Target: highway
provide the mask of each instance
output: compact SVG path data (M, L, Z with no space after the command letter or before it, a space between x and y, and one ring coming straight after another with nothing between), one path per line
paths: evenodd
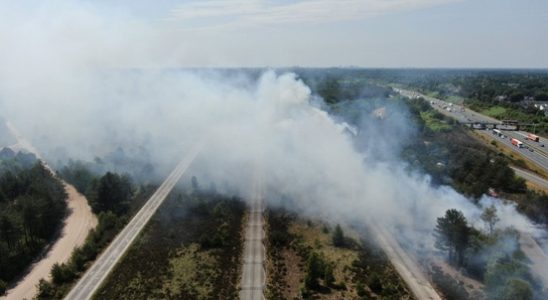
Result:
M548 161L547 157L543 155L540 151L534 151L536 150L531 151L527 148L520 148L516 146L511 143L511 138L514 137L515 139L517 134L510 131L503 131L505 136L501 137L495 134L491 131L481 130L477 131L489 132L492 136L498 143L503 145L512 150L513 152L518 153L532 162L544 170L548 170ZM524 143L524 139L520 138L518 139L526 145L530 144L525 142Z
M545 179L535 174L518 168L512 167L511 167L517 175L536 185L545 189L548 189L548 180Z
M248 222L246 226L243 256L242 274L240 288L240 300L264 300L264 290L266 279L266 274L264 264L266 251L263 241L265 236L264 227L264 202L260 176L255 176L253 188L253 194L250 207Z
M117 236L77 283L65 298L68 300L84 300L91 299L94 294L107 276L151 218L196 157L203 147L203 142L200 142L190 149L187 154L150 198L126 226Z
M538 166L547 173L548 170L548 149L540 146L545 143L541 137L541 142L536 142L524 139L528 133L521 131L502 130L502 131L506 137L502 138L498 137L497 139L502 144L513 151L523 156ZM489 123L502 124L502 122L493 118L459 106L453 106L449 112L447 109L450 103L449 103L439 99L427 96L418 92L399 89L394 89L394 90L407 98L422 97L429 102L432 107L441 113L456 120L461 123ZM511 138L515 138L523 142L526 148L519 148L511 144Z

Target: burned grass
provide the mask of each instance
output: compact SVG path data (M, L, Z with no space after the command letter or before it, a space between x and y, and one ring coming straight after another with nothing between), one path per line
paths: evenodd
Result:
M241 229L245 206L239 199L232 199L214 194L196 193L188 195L174 192L162 206L119 264L115 268L94 298L99 299L235 299L238 295L237 285L239 278L241 246Z
M303 220L292 213L279 209L270 209L267 214L268 250L266 299L412 299L411 295L403 282L384 254L374 246L345 232L344 245L335 246L333 242L334 227L318 221Z

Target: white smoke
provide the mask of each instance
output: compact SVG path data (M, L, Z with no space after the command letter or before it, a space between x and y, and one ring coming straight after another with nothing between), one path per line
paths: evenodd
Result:
M275 204L283 196L288 197L304 213L351 220L373 219L393 230L399 230L409 236L420 235L420 240L429 240L437 218L450 208L458 208L471 220L477 220L483 205L496 203L501 219L500 226L511 226L531 232L534 227L511 206L485 197L478 207L449 187L432 188L428 176L406 172L403 164L388 160L371 164L364 161L364 153L357 150L347 124L336 121L312 101L310 89L292 73L278 75L273 71L266 72L257 79L235 72L196 71L150 68L131 69L126 66L161 66L170 62L168 41L151 38L143 24L116 24L105 20L85 8L70 6L66 10L38 9L28 12L15 11L0 18L0 107L2 115L13 122L53 163L71 158L90 160L121 147L127 151L146 149L148 159L165 174L193 143L203 138L208 142L190 172L202 181L215 183L219 191L237 191L243 196L248 196L256 176L256 169L260 168L268 200ZM397 152L386 142L371 140L363 149L392 155ZM165 47L150 47L157 42Z

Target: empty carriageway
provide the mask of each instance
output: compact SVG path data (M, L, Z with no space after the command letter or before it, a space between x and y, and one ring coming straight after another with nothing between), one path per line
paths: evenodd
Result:
M266 274L264 266L265 256L265 252L264 239L265 235L264 228L264 201L260 184L260 179L255 179L248 220L245 231L242 274L240 286L240 299L245 300L264 300L264 290L266 278Z
M191 148L189 152L156 191L127 225L116 237L72 289L65 299L74 300L84 300L91 299L104 280L108 275L156 211L202 149L203 142L199 142L195 146Z

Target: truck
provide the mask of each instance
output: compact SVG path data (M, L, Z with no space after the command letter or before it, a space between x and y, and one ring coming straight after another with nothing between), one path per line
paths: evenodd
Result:
M534 134L529 133L527 137L527 139L532 141L539 142L540 140L539 136L538 136Z
M520 141L514 138L512 138L511 141L512 145L517 146L519 148L523 148L523 143Z
M498 129L494 129L492 130L493 134L495 134L499 136L499 137L502 136L502 132Z

